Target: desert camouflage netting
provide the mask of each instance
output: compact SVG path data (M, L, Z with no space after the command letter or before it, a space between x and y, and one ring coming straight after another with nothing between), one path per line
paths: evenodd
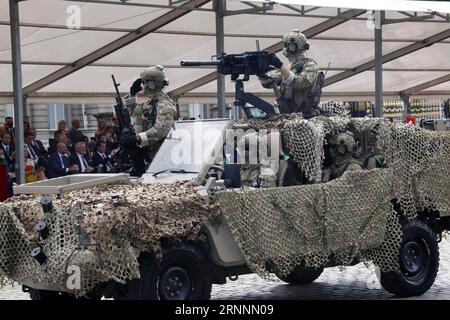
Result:
M327 264L330 255L334 254L338 265L349 265L355 257L361 258L363 251L388 268L396 263L397 255L393 253L398 247L392 247L393 255L385 256L387 252L382 252L380 257L369 250L379 247L385 239L385 230L392 214L389 202L392 174L391 170L376 169L372 171L348 172L343 177L325 184L317 184L280 188L247 190L238 192L225 192L219 195L218 199L226 219L252 270L261 275L266 275L266 262L272 262L280 274L287 274L304 259L307 266L321 267ZM400 233L393 235L393 243L399 243Z
M337 116L345 117L349 117L351 113L351 108L349 104L347 103L342 102L338 101L321 101L319 104L318 108L323 111L333 114Z
M217 212L213 205L208 205L196 194L192 185L186 182L163 185L104 185L62 194L60 199L53 199L54 210L44 215L39 202L41 196L23 196L15 197L0 207L0 280L12 279L20 283L25 279L32 279L36 282L47 282L65 287L68 277L68 266L79 266L81 273L81 287L75 293L84 294L100 283L112 280L123 283L128 279L140 277L136 257L138 250L159 251L161 239L196 238L202 223ZM45 221L49 229L49 238L45 241L40 241L34 227L38 221ZM31 250L40 245L48 260L41 267L31 255Z
M281 131L285 151L292 157L308 179L317 184L271 189L249 189L218 194L218 202L235 238L252 270L263 276L267 275L266 267L268 262L273 264L280 274L286 275L303 260L307 266L320 267L327 265L331 254L338 265L348 265L356 258L365 261L371 260L384 271L398 270L398 256L401 240L401 227L390 203L390 199L398 199L402 211L410 219L415 218L418 212L431 207L438 210L443 214L450 214L450 135L421 129L410 125L394 124L378 119L356 119L336 117L331 118L321 117L305 120L300 117L278 118L276 124ZM324 156L323 146L328 134L336 134L350 130L356 134L368 131L371 148L384 156L388 167L369 171L347 172L340 178L324 184L320 183ZM253 127L265 128L264 123L255 123Z

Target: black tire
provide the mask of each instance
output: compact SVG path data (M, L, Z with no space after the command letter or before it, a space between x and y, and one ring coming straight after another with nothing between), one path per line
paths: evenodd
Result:
M291 273L286 276L279 275L279 273L275 272L276 276L281 280L292 285L297 285L308 284L314 282L322 273L324 269L322 268L317 268L307 267L300 265L294 268Z
M162 260L159 264L152 253L144 253L139 257L140 271L140 279L134 279L127 283L123 291L118 297L119 300L209 300L212 286L210 273L206 260L201 252L193 246L185 245L181 245L167 250L163 250Z
M418 296L426 292L434 283L439 267L439 252L436 234L427 224L419 220L405 224L402 229L403 235L399 258L400 268L401 272L381 272L380 277L381 284L385 290L400 297Z

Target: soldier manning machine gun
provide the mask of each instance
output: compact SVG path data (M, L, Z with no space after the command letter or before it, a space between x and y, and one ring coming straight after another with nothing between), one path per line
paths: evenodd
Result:
M263 100L251 93L244 92L244 86L243 82L249 80L251 75L256 75L260 77L265 77L265 72L272 70L271 63L274 54L264 51L254 51L252 52L246 52L239 54L229 54L223 53L219 55L212 56L211 60L185 60L181 61L181 66L217 66L217 72L223 75L231 75L231 79L235 84L235 98L234 105L242 107L247 117L252 119L251 107L247 107L247 103L262 111L268 116L275 114L275 109L273 105ZM242 75L242 78L238 78Z

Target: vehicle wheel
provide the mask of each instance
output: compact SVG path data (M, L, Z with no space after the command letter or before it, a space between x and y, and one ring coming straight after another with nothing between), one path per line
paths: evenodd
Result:
M322 268L317 268L307 267L300 265L294 268L291 273L286 276L282 276L277 273L275 273L279 279L290 284L295 285L308 284L314 282L322 273L324 269Z
M161 263L157 263L153 254L145 253L139 257L140 271L141 279L134 279L127 284L124 293L120 294L118 298L124 300L206 300L210 298L211 288L211 278L207 263L201 252L192 246L183 245L163 251L163 255Z
M422 221L417 220L402 226L403 235L399 258L400 272L381 272L380 282L384 289L400 297L418 296L426 292L433 284L437 275L439 264L439 253L436 235L428 225Z

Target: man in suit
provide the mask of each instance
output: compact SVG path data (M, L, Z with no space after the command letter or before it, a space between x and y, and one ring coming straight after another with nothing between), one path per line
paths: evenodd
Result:
M78 165L79 169L77 173L91 173L94 169L94 168L90 166L88 161L86 158L87 152L86 147L86 143L84 142L77 142L75 145L75 154L74 154L69 158L71 166L72 165Z
M81 124L79 119L73 119L72 123L72 127L69 132L68 135L68 137L74 146L77 142L83 141L82 140L83 133L78 129L81 127Z
M71 165L69 160L67 146L63 143L58 143L56 147L57 151L50 156L47 173L47 177L51 179L52 178L60 177L79 172L79 166L75 164Z
M71 141L70 141L65 133L60 133L56 135L56 140L54 140L53 145L54 146L50 146L50 153L54 153L58 150L56 150L56 146L58 143L62 143L66 145L66 146L70 153L71 152L75 150L72 150L72 146Z
M8 165L9 172L13 171L12 172L14 171L15 163L15 156L14 158L15 153L15 149L13 145L11 143L11 137L9 133L5 133L2 137L1 141L0 148L3 152Z
M25 135L24 142L30 156L38 167L43 167L47 169L48 165L48 160L38 149L38 148L33 145L34 135L30 132L26 132Z
M14 145L15 139L15 130L13 124L13 118L9 116L5 118L5 122L4 127L6 131L10 136L11 140L11 145L15 146Z
M49 157L49 153L48 151L43 144L41 140L36 139L37 135L36 129L35 128L31 128L30 131L33 135L33 139L31 144L32 144L37 151L39 151L42 156L48 159Z
M113 166L111 162L111 158L107 155L106 154L106 142L104 141L98 141L97 144L97 149L92 158L94 167L100 167L101 165L101 170L99 170L99 172L112 173L113 171Z

